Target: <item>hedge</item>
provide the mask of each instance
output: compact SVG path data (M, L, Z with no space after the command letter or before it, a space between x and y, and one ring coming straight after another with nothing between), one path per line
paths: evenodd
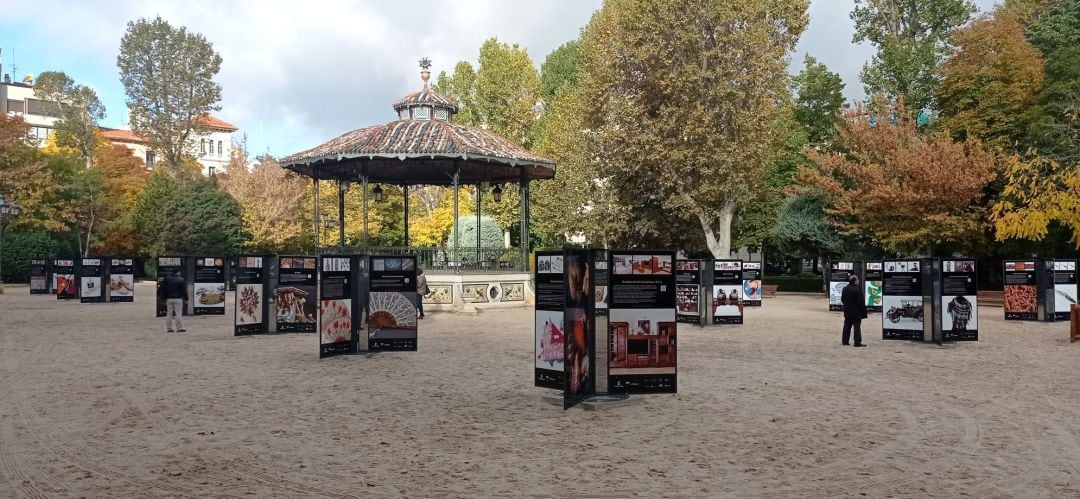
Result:
M41 259L73 257L66 245L49 234L42 232L5 232L0 250L0 266L2 266L2 281L12 283L22 283L29 282L30 276L30 264L32 259Z
M824 292L823 282L821 276L808 277L792 276L766 276L763 280L763 285L778 285L777 292L799 292L822 293Z

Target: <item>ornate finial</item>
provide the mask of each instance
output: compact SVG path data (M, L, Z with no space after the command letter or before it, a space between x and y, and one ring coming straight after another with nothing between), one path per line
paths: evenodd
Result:
M421 75L423 82L423 89L425 92L428 91L428 81L430 77L430 73L431 61L426 57L419 60L419 65L422 70Z

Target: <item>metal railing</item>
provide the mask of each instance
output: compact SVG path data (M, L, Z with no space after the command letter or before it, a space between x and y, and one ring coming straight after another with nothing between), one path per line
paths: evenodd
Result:
M528 258L520 248L479 248L471 247L459 248L456 257L452 248L442 247L360 247L346 246L321 248L316 252L320 255L329 254L385 255L416 256L418 265L427 271L438 273L457 273L462 272L495 273L503 272L507 273L528 272Z

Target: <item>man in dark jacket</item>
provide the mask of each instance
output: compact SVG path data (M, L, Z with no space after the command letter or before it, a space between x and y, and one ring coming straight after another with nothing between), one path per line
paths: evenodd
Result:
M189 299L186 282L180 274L172 274L164 277L159 291L161 298L165 300L166 306L166 313L165 317L166 327L166 332L185 332L182 323L182 311L184 306ZM175 327L172 323L175 319Z
M852 328L854 328L854 347L861 347L866 346L862 343L861 328L861 320L867 317L867 311L859 278L855 275L851 275L848 280L849 284L843 288L841 298L844 314L844 321L842 337L842 345L849 345L849 340Z

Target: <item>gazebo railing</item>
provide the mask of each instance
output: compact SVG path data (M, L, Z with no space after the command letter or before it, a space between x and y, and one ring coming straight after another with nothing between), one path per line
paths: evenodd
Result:
M528 271L528 259L519 248L506 248L500 247L486 248L460 247L456 258L453 249L445 247L363 247L345 246L320 248L317 254L402 255L415 255L419 264L424 270L439 273L471 272L482 273L515 273Z

